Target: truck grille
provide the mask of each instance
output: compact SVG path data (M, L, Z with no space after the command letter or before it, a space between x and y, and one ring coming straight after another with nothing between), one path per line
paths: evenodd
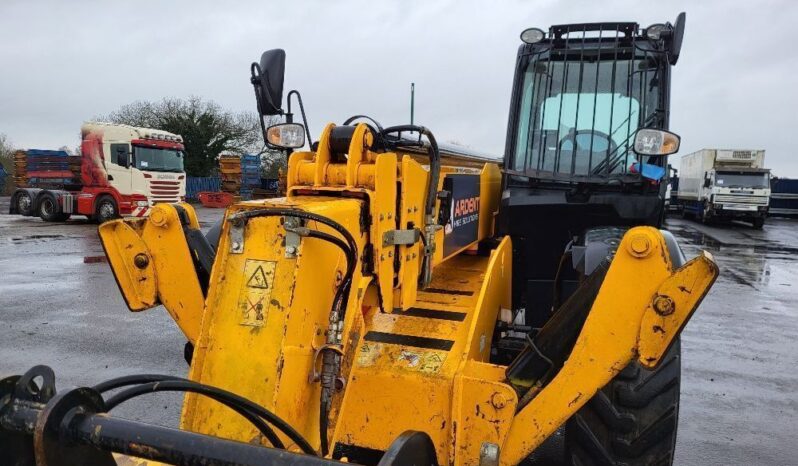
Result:
M152 203L171 203L180 201L180 181L149 180Z
M728 203L733 204L739 204L760 205L764 206L768 205L768 196L733 195L725 195L719 194L714 196L714 202L722 204Z

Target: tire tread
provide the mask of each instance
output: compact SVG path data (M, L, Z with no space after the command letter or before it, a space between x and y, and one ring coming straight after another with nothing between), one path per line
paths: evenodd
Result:
M648 371L634 361L600 391L567 422L565 430L566 458L570 464L583 466L602 465L671 465L673 461L678 420L680 373L680 346L678 340L666 355L661 365L655 371Z

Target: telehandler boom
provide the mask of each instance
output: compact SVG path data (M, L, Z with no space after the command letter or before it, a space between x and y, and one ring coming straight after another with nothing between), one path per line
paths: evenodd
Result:
M320 465L346 463L369 465L510 465L522 462L626 368L654 371L678 349L678 335L716 279L718 268L706 252L686 263L671 235L644 221L604 222L539 245L512 230L524 227L531 219L512 218L519 205L511 177L522 178L530 191L545 185L521 167L480 158L439 147L430 129L413 125L386 127L363 115L324 128L317 142L306 138L307 125L293 123L290 92L287 112L281 108L285 52L271 49L251 68L260 116L285 115L286 123L262 129L269 146L291 150L311 146L289 155L286 198L241 202L229 207L221 224L206 236L201 233L195 210L187 203L156 205L148 218L117 220L100 225L99 234L122 294L133 312L163 305L187 337L188 379L150 374L124 377L56 394L52 370L39 365L24 375L0 379L0 447L18 464L153 464ZM650 172L678 147L678 137L638 116L625 137L638 166L623 165L623 189L612 201L622 206L622 193L654 193ZM179 431L130 421L106 414L132 397L159 391L186 391ZM537 282L523 256L539 247L565 249L574 266L565 283L551 273L547 310L536 309L528 293ZM634 55L635 40L660 53L644 66L659 67L681 31L678 26L663 25L656 38L629 23L614 24L613 47ZM564 45L555 26L549 33L525 32L518 62L521 74L535 44L547 43L549 53ZM555 154L581 165L581 128L570 135L548 134L559 139ZM607 41L584 36L582 61L602 62ZM565 228L536 220L536 233ZM612 167L603 169L603 183L614 188ZM538 61L531 73L552 74ZM581 186L580 200L589 199L592 191ZM536 128L523 137L530 141L542 133ZM514 96L513 108L531 102Z

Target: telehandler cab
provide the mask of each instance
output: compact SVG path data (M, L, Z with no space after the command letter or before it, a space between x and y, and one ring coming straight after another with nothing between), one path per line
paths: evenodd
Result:
M669 464L672 460L678 404L679 334L715 280L719 270L706 252L686 262L672 236L661 228L667 155L677 151L680 139L667 131L670 69L678 57L684 25L684 14L673 24L657 24L644 29L633 23L579 24L524 31L518 55L504 164L441 147L429 129L413 125L386 127L362 115L325 127L317 141L312 141L298 92L289 92L287 112L282 109L284 51L269 50L250 68L260 115L284 115L287 122L263 129L267 145L292 151L308 144L311 150L290 153L286 198L241 202L230 206L221 225L204 236L189 204L158 204L148 218L119 220L100 225L100 237L121 291L132 312L163 305L187 337L188 377L134 375L56 394L52 369L41 366L0 382L0 464L74 465L79 464L327 465L345 463L369 465L508 465L521 463L563 425L569 458L574 464ZM122 419L107 413L128 399L157 391L186 391L180 431ZM291 96L299 102L304 125L293 123Z

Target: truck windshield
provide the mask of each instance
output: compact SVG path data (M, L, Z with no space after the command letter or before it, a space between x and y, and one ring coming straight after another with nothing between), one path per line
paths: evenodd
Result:
M524 66L519 101L513 169L536 177L562 179L593 177L606 178L610 176L635 174L637 160L632 150L634 136L638 128L656 126L663 66L648 56L626 51L627 58L623 60L621 51L599 52L593 50L558 52L548 50L531 55Z
M720 187L729 188L739 188L760 189L769 187L769 178L767 173L726 173L720 172L716 174L716 185Z
M177 172L184 172L184 154L182 150L148 147L134 146L134 155L135 167L141 170L150 171Z

